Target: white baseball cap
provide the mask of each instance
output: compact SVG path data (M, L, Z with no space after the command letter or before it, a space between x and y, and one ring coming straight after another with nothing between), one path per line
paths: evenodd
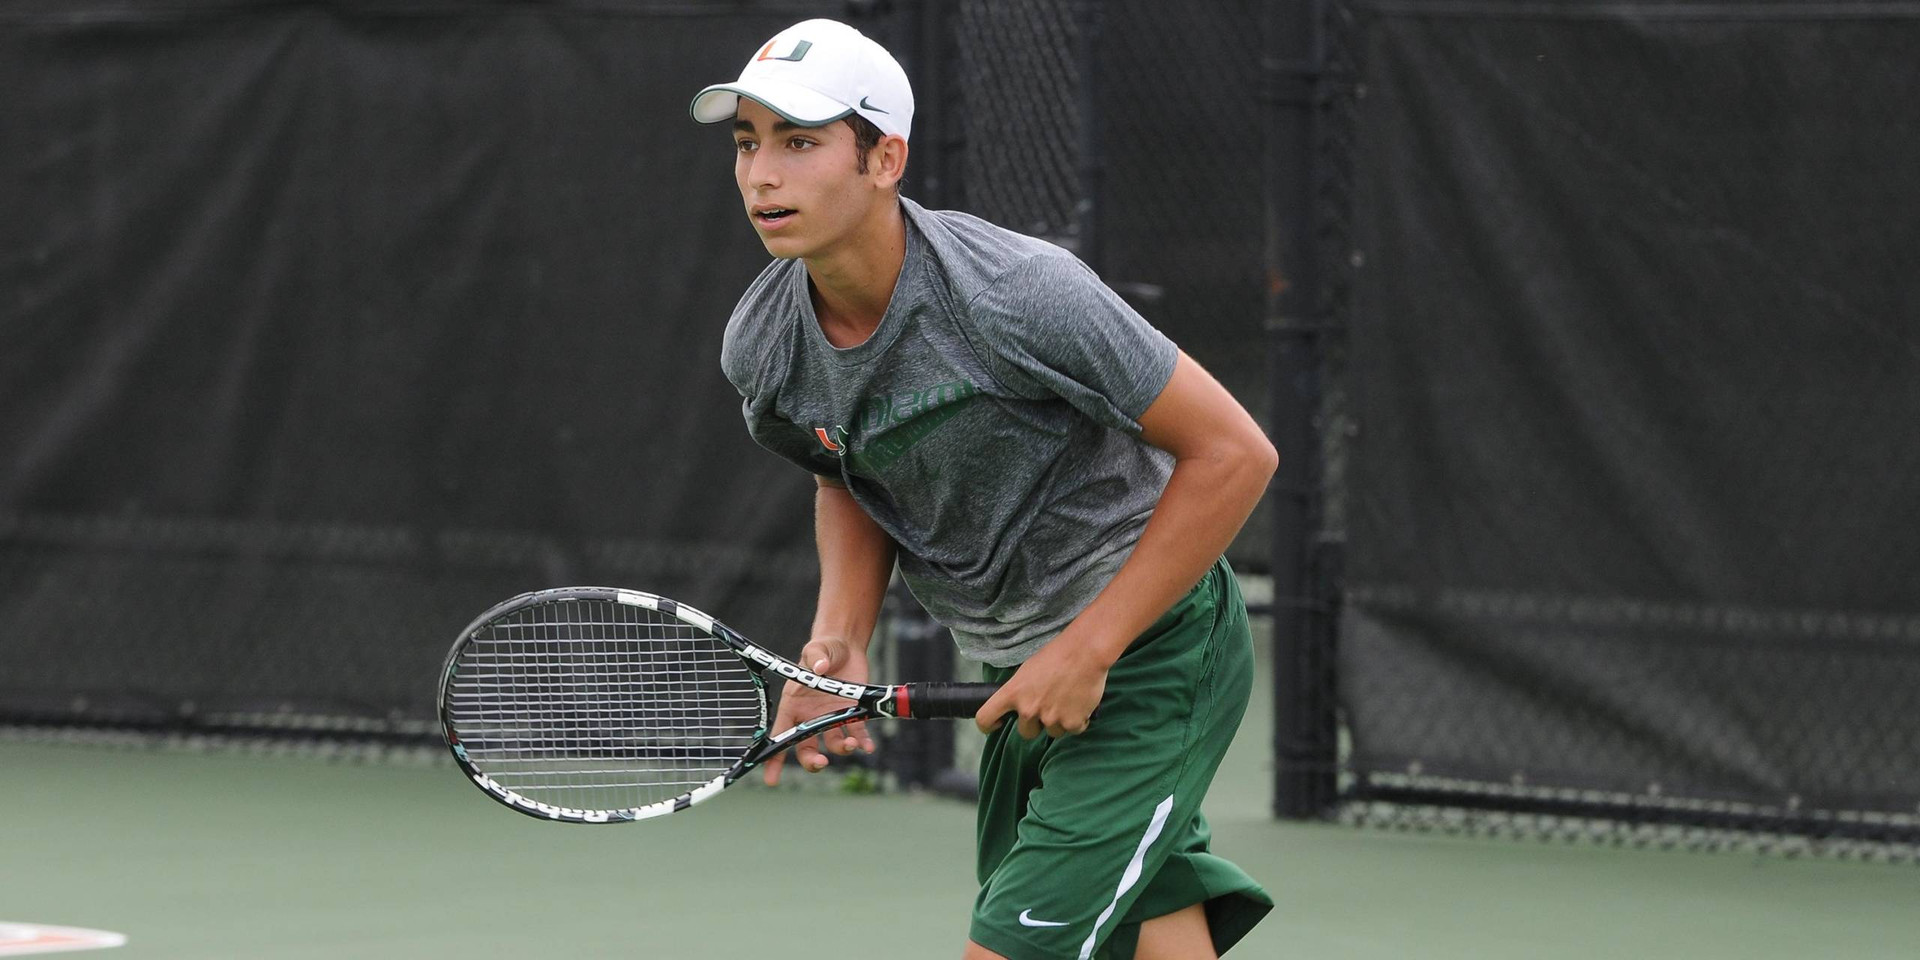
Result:
M905 71L886 49L849 25L828 19L812 19L793 25L774 36L751 59L735 82L708 86L697 94L690 107L693 119L704 124L733 120L740 95L761 103L789 121L804 126L820 126L857 113L886 133L908 138L914 109L913 95Z

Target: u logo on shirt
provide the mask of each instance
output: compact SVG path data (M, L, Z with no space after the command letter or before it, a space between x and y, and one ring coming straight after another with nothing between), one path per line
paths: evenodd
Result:
M846 427L834 427L830 429L822 427L815 427L814 433L826 450L838 457L845 457L848 437Z

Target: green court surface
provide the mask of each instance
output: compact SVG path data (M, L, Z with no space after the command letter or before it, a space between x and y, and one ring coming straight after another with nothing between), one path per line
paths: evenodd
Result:
M315 757L0 741L0 920L105 929L130 936L112 957L211 960L306 958L745 958L958 957L972 897L971 805L941 798L737 786L698 809L657 821L615 826L560 826L533 821L486 800L445 763L359 763ZM1267 818L1267 707L1262 697L1236 743L1208 804L1219 848L1268 885L1280 906L1229 958L1912 958L1920 955L1920 866L1459 838L1280 823Z

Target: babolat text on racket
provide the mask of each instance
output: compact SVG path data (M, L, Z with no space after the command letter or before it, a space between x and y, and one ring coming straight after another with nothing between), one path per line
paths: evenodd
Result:
M567 587L522 594L485 612L462 632L445 660L438 705L445 739L463 772L488 795L520 813L569 824L621 822L655 818L700 803L798 741L845 724L877 717L904 719L973 717L998 687L989 683L921 683L873 685L820 676L752 643L706 614L666 598L621 588ZM768 674L852 700L854 704L771 735Z

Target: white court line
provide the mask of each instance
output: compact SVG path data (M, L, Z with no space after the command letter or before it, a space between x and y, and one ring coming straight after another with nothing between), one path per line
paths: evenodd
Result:
M7 922L0 922L0 957L7 957L119 947L128 942L124 934L90 929Z

